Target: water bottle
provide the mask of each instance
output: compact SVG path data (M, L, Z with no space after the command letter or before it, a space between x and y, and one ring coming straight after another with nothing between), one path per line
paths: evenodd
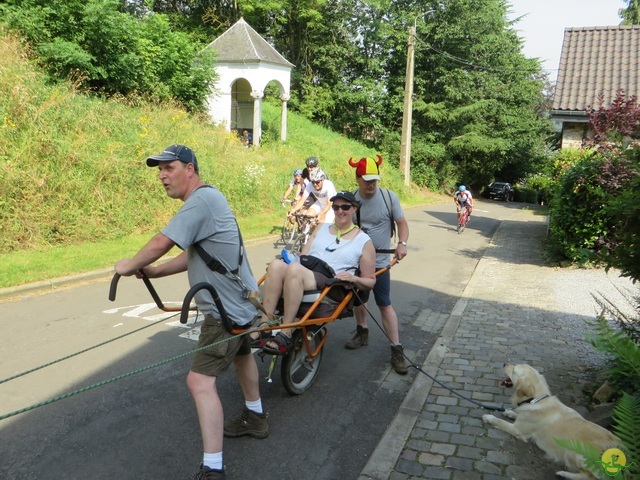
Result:
M291 254L286 248L283 248L281 252L281 256L283 260L286 264L295 263L300 261L298 255Z

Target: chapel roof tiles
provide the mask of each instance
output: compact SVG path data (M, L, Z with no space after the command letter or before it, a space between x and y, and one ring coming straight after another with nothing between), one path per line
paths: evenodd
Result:
M242 18L207 46L217 52L217 62L238 63L252 63L263 62L290 67L294 67L281 54L264 39L249 25Z

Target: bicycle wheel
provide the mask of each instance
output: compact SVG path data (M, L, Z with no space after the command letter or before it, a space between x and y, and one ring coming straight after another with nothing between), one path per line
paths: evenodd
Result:
M309 358L303 336L302 330L296 329L292 335L293 348L287 355L283 357L281 368L281 380L286 390L292 395L300 395L310 388L314 381L318 373L323 351L323 346L313 359ZM315 331L307 330L307 333L312 351L323 341L326 334L326 330L323 326Z
M296 224L293 218L286 216L282 229L281 236L282 241L286 244L290 243L294 240L296 229Z
M308 235L299 235L294 241L291 248L291 253L294 254L299 254L304 246L307 242L308 238Z
M463 233L461 232L465 229L468 219L468 214L467 212L463 212L459 220L457 230L458 234Z

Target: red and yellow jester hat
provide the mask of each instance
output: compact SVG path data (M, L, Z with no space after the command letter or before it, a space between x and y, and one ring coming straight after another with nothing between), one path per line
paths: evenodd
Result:
M376 155L377 160L370 157L365 157L354 163L353 157L349 159L349 165L354 168L356 168L356 176L361 177L366 181L380 180L379 169L379 165L382 163L383 159L381 155Z

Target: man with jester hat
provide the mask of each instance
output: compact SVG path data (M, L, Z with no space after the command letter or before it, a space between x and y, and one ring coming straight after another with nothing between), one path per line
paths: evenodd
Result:
M361 227L370 237L376 250L390 250L391 239L397 231L397 242L394 255L400 260L407 255L407 243L409 235L409 228L398 198L395 192L377 186L380 179L379 165L384 161L379 154L376 159L367 156L357 161L350 159L348 164L356 170L356 178L359 188L354 193L361 206L359 212ZM391 303L390 295L391 283L389 269L386 272L378 276L373 290L375 302L379 309L382 319L384 329L391 343L391 364L396 372L403 375L408 372L402 345L400 344L397 315ZM358 328L353 338L344 346L348 349L355 349L368 344L368 333L365 305L359 305L354 310ZM377 253L376 270L389 266L389 254ZM368 292L360 296L366 305L368 298Z

